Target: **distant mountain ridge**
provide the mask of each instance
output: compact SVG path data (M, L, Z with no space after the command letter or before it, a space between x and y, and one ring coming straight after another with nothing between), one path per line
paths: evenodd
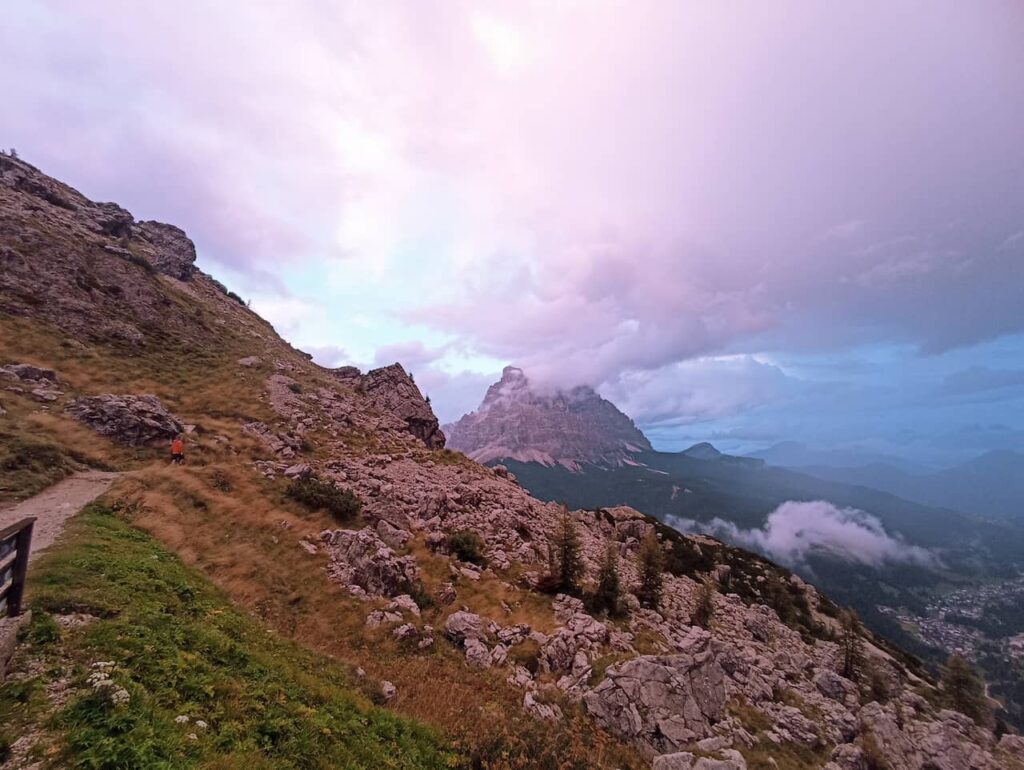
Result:
M873 463L850 466L837 466L809 464L788 466L804 473L828 480L873 487L922 504L952 508L975 514L1019 521L1024 520L1024 454L1007 450L994 450L955 467L932 472L912 472L884 463Z
M587 385L548 394L535 389L522 369L510 366L503 370L501 379L489 388L479 408L445 428L450 448L460 450L478 462L490 462L505 459L539 463L546 466L558 465L577 472L584 463L611 467L634 463L634 454L653 451L648 440L631 419Z

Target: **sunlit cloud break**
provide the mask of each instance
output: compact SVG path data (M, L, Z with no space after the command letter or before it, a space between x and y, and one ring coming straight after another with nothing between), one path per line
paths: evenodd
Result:
M811 554L825 554L841 559L877 567L887 563L909 563L935 567L939 561L937 555L926 549L908 544L897 535L889 534L877 517L863 511L851 508L839 508L826 501L787 501L774 510L761 528L743 529L730 522L717 517L706 523L679 517L670 517L670 523L680 530L709 534L762 553L778 562L792 566L804 565Z

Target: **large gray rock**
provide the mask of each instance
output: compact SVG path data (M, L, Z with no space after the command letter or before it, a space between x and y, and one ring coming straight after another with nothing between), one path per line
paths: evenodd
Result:
M862 734L870 734L882 750L892 770L965 770L1002 770L1001 763L990 753L995 744L991 733L977 726L966 716L950 710L941 710L935 719L901 720L892 707L873 702L864 706L858 715Z
M183 423L166 409L157 397L152 395L120 395L107 394L77 399L67 410L77 420L101 434L123 444L134 446L149 445L166 442L183 431Z
M154 247L151 260L157 270L162 273L183 281L191 278L196 271L194 264L196 257L196 251L193 243L182 229L172 225L153 221L144 221L134 224L134 234Z
M340 381L356 389L369 399L375 409L395 421L394 426L403 426L405 430L423 442L429 449L443 449L447 440L428 401L422 394L412 378L398 362L391 365L372 370L363 375L357 367L345 366L331 370L331 374Z
M735 751L730 751L728 758L721 758L699 757L689 752L680 752L658 756L653 759L652 770L746 770L747 765L741 754Z
M406 593L410 585L419 579L419 572L414 556L398 557L371 529L365 528L361 530L337 530L324 532L320 537L326 545L330 558L328 573L331 579L345 586L356 586L370 596L384 596L391 597Z
M445 635L456 644L464 645L468 639L484 640L486 636L484 619L478 615L464 611L457 611L449 616L445 621L444 630Z
M708 633L695 627L686 637L678 654L662 656L643 656L612 666L606 671L604 680L583 699L590 714L604 726L653 753L675 752L690 742L710 736L712 726L723 717L726 700L725 674L717 659L717 652Z
M36 383L43 382L56 383L58 379L56 374L53 370L22 363L23 364L11 364L0 367L0 377L22 381Z
M16 650L18 633L31 622L31 611L27 611L18 616L0 618L0 685L4 682L12 658Z
M409 432L421 440L428 448L439 449L445 447L445 437L440 428L439 421L411 377L398 362L392 365L369 371L363 379L364 391L378 410L393 414L405 423Z

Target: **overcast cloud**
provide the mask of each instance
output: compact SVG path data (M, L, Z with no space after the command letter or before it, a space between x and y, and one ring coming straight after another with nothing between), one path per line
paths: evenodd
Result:
M877 0L861 3L777 2L443 2L135 3L128 0L41 0L6 8L0 31L0 142L95 198L117 200L141 217L175 222L196 239L202 266L229 281L297 345L370 366L401 355L436 388L433 402L448 415L471 409L503 363L519 363L539 382L598 385L670 441L696 422L726 432L729 418L750 417L747 431L784 438L792 403L827 386L858 394L852 407L884 406L893 392L995 393L1004 403L1024 394L1018 368L948 355L1019 338L1024 326L1024 8L1013 0ZM841 357L873 347L905 350L899 376L936 375L935 383L848 383ZM960 413L960 420L1023 429L1022 418L995 419L984 410ZM935 438L940 427L925 417L900 428ZM852 418L830 438L860 440ZM927 358L958 361L937 374Z

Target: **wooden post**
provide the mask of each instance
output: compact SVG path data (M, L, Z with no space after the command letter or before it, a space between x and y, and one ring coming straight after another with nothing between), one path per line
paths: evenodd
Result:
M20 521L0 532L0 544L13 541L13 548L15 557L12 566L12 577L10 586L6 591L7 609L7 615L12 617L20 615L22 608L22 602L30 552L31 540L35 521L35 517L30 517Z

